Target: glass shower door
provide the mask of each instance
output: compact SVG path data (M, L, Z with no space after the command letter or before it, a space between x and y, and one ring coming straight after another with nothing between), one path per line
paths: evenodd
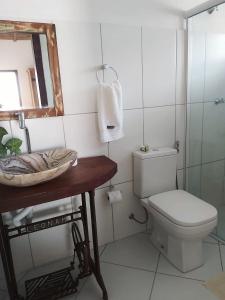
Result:
M206 11L199 14L188 19L188 85L187 108L187 124L186 147L186 190L213 205L218 209L219 218L218 226L215 233L221 239L225 240L225 195L224 190L225 180L225 5L223 4L214 9L212 13Z

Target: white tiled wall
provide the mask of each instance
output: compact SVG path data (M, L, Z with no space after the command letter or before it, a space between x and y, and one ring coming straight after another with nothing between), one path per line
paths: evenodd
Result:
M179 185L183 186L184 127L185 95L184 80L184 33L173 29L142 28L132 26L101 24L78 24L60 21L56 24L63 91L65 111L65 117L45 119L33 119L26 122L31 134L31 144L33 151L60 146L76 149L80 156L101 155L107 155L118 163L118 172L111 182L123 193L123 202L111 206L105 196L109 183L96 192L96 203L99 243L102 244L145 230L145 226L138 225L127 218L132 211L140 218L144 217L139 201L133 194L133 185L132 152L136 150L144 143L148 143L152 147L173 146L177 137L181 143L181 151L178 158L179 178ZM96 106L96 84L95 71L103 62L113 65L117 70L122 83L124 94L124 116L125 138L108 144L100 144L98 136ZM56 228L48 232L44 231L30 236L30 240L33 258L35 265L40 265L50 260L59 258L70 253L71 245L68 235L68 227L66 226L61 229ZM24 139L23 132L19 129L16 121L2 124L10 129L11 125L13 135ZM40 217L45 210L52 213L52 203L48 203L47 207L41 206L36 208L36 214ZM54 203L56 213L65 208L63 200L59 203ZM66 199L66 212L74 208L74 201ZM23 249L14 243L14 252L23 256ZM104 78L110 80L108 71ZM27 265L29 269L30 259Z

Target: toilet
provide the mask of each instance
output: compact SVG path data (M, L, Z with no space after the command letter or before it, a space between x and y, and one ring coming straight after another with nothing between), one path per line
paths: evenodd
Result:
M200 267L203 263L203 251L202 247L203 241L208 235L217 225L217 210L213 206L185 191L181 190L176 190L176 173L177 151L171 148L160 148L158 149L153 149L147 152L138 151L133 153L134 169L134 194L141 200L141 204L146 208L150 216L151 228L151 238L154 245L167 257L169 261L181 271L186 272Z

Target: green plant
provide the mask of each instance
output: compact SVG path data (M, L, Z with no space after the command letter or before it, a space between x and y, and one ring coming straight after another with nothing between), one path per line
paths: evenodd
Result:
M17 155L21 153L21 149L20 148L22 144L22 140L21 140L18 138L11 138L3 144L2 141L4 136L8 134L7 130L5 128L1 127L0 128L0 158L3 158L7 156L8 155Z

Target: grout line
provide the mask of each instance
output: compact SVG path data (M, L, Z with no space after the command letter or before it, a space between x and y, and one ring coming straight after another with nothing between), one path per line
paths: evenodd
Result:
M103 260L101 260L101 263L103 263L107 264L121 267L133 270L137 270L146 272L150 273L154 273L156 272L152 270L152 271L147 269L138 267L134 267L126 265L124 265L120 264L107 261Z
M199 164L188 166L185 168L188 169L196 167L200 167L206 165L207 165L218 162L223 162L225 159L225 158L221 159L215 160L208 162L204 162Z
M187 102L187 105L204 104L211 104L209 103L214 104L215 102L215 100L208 100L206 101L199 101Z
M176 57L175 59L176 63L175 61L176 64L175 71L175 106L177 103L177 93L178 77L178 30L176 30L176 48L175 52L176 50L175 57Z
M151 300L152 295L153 291L156 278L159 264L161 254L159 251L158 257L157 264L155 272L153 281L150 293L149 300Z
M28 239L30 251L32 262L32 267L35 268L35 264L33 252L30 238L30 236L28 233Z
M65 148L67 148L67 144L65 130L64 119L62 116L62 126L63 130L64 140Z
M170 104L158 106L147 106L139 107L127 108L123 108L123 111L140 110L151 109L160 108L168 107L185 106L185 104L177 104L173 103L175 104ZM93 114L97 114L97 111L92 111L90 112L85 112L69 113L65 113L63 117L64 118L68 116L69 117L73 116L86 115Z
M219 250L220 260L222 271L223 273L224 270L222 256L221 249L221 245L219 241L218 240L218 244Z
M204 240L203 243L204 244L217 245L218 245L218 242L213 242Z
M145 145L145 123L144 106L144 67L143 58L144 60L143 51L143 29L141 26L141 62L142 76L141 81L142 79L142 88L141 86L142 90L142 127L143 125L142 130L143 128L142 137L143 145Z
M111 205L112 217L112 223L113 237L113 241L115 241L115 230L114 215L114 207L115 206Z
M174 145L176 145L176 141L178 140L177 131L177 106L176 108L177 100L177 84L178 78L177 80L178 72L178 34L176 29L175 40L176 40L175 42L176 46L175 51L175 79L174 94L175 100L175 122L174 127L175 125L174 132L175 130L174 141ZM179 189L178 177L177 178L177 183ZM178 160L179 153L177 153L177 158ZM177 173L176 171L176 176L178 176Z
M128 183L132 183L133 181L133 179L125 181L123 181L118 183L114 183L113 186L124 184Z
M157 274L163 275L166 276L180 278L194 281L204 283L205 281L206 280L194 279L196 278L186 277L182 276L173 274L169 274L161 272L157 272Z
M172 104L161 105L155 106L144 106L144 109L153 109L157 108L172 107L176 107L176 104L174 103Z
M105 251L107 247L107 243L106 245L104 245L102 250L99 254L99 256L102 256Z
M204 135L205 113L205 102L204 104L205 97L206 79L206 54L207 56L206 50L207 52L206 45L206 34L204 34L205 36L204 45L205 49L204 58L204 76L203 93L203 101L202 114L201 127L202 125L201 132L201 158L200 175L200 195L202 198L203 190L203 184L202 180L203 174L203 146L204 142L203 139Z

